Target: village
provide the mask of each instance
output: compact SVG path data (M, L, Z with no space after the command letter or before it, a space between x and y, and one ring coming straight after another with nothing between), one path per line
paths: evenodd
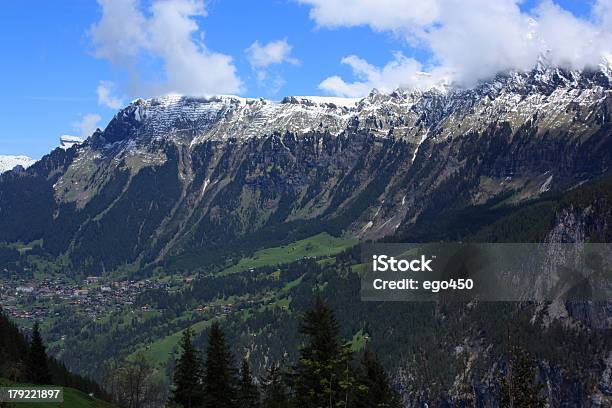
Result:
M0 305L4 312L17 319L42 319L50 316L58 307L65 306L78 308L80 312L84 313L92 319L97 319L115 310L119 310L124 307L134 305L137 296L145 291L155 289L168 289L181 283L185 283L182 278L179 282L172 282L155 279L107 281L99 277L91 276L78 283L70 282L61 277L57 277L34 280L0 280Z

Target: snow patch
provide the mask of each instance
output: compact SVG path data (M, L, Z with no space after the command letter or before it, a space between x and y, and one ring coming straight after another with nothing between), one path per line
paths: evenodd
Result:
M85 140L82 138L77 136L67 135L61 135L60 138L60 143L59 147L64 150L66 150L74 146L75 145L80 145Z
M553 175L550 175L547 179L541 186L539 190L540 193L543 193L549 191L553 179Z
M332 104L338 106L349 108L355 108L357 104L362 98L350 98L334 97L312 96L294 96L295 99L309 101L316 104Z
M27 156L20 155L16 156L6 155L0 155L0 174L13 169L19 165L25 168L27 168L37 161Z

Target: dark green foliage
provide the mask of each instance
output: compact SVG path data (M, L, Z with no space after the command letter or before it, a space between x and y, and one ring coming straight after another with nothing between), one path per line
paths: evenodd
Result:
M25 171L19 172L7 172L0 175L0 242L13 242L17 241L28 242L47 236L53 230L55 201L53 185L72 162L76 152L72 149L65 151L61 149L55 149Z
M27 381L34 384L51 384L51 376L48 367L46 349L41 336L38 321L34 325L29 348L28 353L26 369L27 371Z
M528 355L526 351L518 347L513 347L508 356L507 371L505 375L502 379L498 398L499 400L500 408L542 408L547 406L546 401L541 395L545 385L540 383L535 383L537 368L532 358Z
M339 333L339 325L331 309L321 298L317 297L313 308L304 314L299 331L301 335L305 336L306 343L300 349L300 355L293 373L293 387L296 402L298 406L316 407L323 406L348 406L348 402L352 401L354 381L350 364L351 355L347 347L342 344Z
M11 248L0 247L0 266L1 266L18 261L20 258L20 254L18 250Z
M168 384L156 374L156 370L147 360L145 356L141 353L137 353L133 358L127 359L120 364L115 365L115 371L108 370L109 378L104 382L111 393L113 402L122 407L131 407L135 408L148 407L159 407L164 405L168 399Z
M181 405L185 408L199 407L202 403L203 399L202 374L202 362L192 342L192 333L189 327L183 333L180 345L181 349L181 354L176 363L174 374L174 387L172 401Z
M238 396L238 408L259 408L260 397L258 388L254 381L250 365L247 359L244 358L241 365L239 385L237 390Z
M158 308L162 309L178 307L189 304L197 305L209 302L218 297L243 296L250 293L267 291L277 289L285 284L298 278L302 275L301 264L315 264L313 260L303 260L292 264L297 267L289 269L278 279L274 279L271 275L277 267L265 266L257 269L253 272L248 271L224 276L205 276L195 279L189 288L178 293L170 292L164 289L151 290L139 295L136 301L137 305L154 305Z
M92 207L93 218L90 222L86 222L74 237L75 242L71 256L73 263L86 273L98 275L108 270L112 270L122 264L132 262L148 247L150 238L156 229L171 210L180 194L180 183L178 179L177 151L175 147L167 147L163 150L169 159L161 166L144 168L131 179L126 189L112 205L101 212L102 216L95 217ZM95 197L99 199L105 199L105 197ZM117 179L122 180L118 173Z
M400 408L399 397L389 382L389 379L382 365L374 354L367 348L362 357L358 378L359 384L355 408Z
M290 407L288 392L285 380L279 364L273 363L268 369L265 377L262 383L262 389L263 393L262 398L262 408L286 408Z
M485 204L460 208L442 209L436 207L435 210L431 210L421 216L415 224L407 224L395 237L387 237L384 241L409 242L429 242L442 240L449 241L463 238L477 232L482 228L517 210L519 207L507 206L498 207L499 202L511 195L505 194L491 200Z
M26 370L25 363L28 353L29 343L16 326L0 309L0 376L15 381L25 380L25 374Z
M235 408L237 395L236 388L236 379L235 370L233 364L233 359L223 332L218 322L214 322L210 329L206 357L204 377L205 406L208 408Z
M25 336L21 333L16 325L8 318L0 308L0 376L15 382L28 382L30 355L30 343ZM93 393L99 398L107 399L107 396L98 385L90 380L74 374L67 370L65 366L53 358L47 358L46 364L50 379L43 381L47 384L51 384L75 388L86 393ZM43 339L37 334L41 344ZM36 367L40 368L40 364Z

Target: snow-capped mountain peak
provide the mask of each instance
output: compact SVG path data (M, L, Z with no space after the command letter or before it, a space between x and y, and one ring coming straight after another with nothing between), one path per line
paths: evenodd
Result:
M607 67L580 71L553 67L543 58L532 71L503 73L472 88L466 89L448 84L426 90L398 89L392 92L373 91L362 99L306 96L287 96L279 102L260 98L246 98L228 95L208 97L193 97L173 95L148 99L138 99L117 113L104 132L94 135L93 147L111 146L148 146L151 141L165 139L193 146L209 141L245 140L279 134L291 133L299 137L313 132L337 135L355 128L364 130L379 137L399 138L418 144L434 134L438 138L450 137L454 134L483 130L488 124L488 117L494 117L515 127L538 116L547 119L538 119L540 128L549 129L565 125L569 115L579 107L593 107L610 97L612 82ZM568 126L576 129L581 126L577 119L569 122Z
M17 166L21 166L24 168L26 168L33 164L36 160L26 156L20 155L16 156L8 155L0 155L0 174L13 169Z

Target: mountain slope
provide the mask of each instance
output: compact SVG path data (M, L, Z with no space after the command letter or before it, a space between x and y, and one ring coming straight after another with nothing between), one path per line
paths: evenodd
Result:
M434 303L430 302L363 302L360 297L360 250L354 247L322 261L309 258L282 265L266 265L250 269L252 265L243 265L243 270L231 274L201 275L182 291L161 288L143 292L135 302L136 310L145 306L162 314L154 320L134 319L131 306L127 314L130 323L121 328L114 327L123 315L117 314L103 322L87 320L84 326L76 322L70 329L63 325L55 333L69 333L65 349L57 350L72 368L94 375L95 362L143 351L169 375L181 329L191 326L196 334L196 343L204 348L209 322L220 318L236 356L247 354L256 373L262 376L271 361L281 361L290 366L294 360L301 340L298 334L299 316L310 308L315 293L330 301L341 324L343 337L358 347L360 338L380 355L402 394L407 407L436 406L459 406L471 397L478 401L477 406L495 406L500 370L504 370L509 341L524 348L537 360L537 380L547 385L543 393L552 406L603 407L612 402L609 372L612 367L612 337L608 335L612 324L610 303L558 302L541 304L509 302ZM612 234L612 176L559 194L551 194L517 205L500 205L498 201L466 208L455 214L446 214L442 221L446 227L431 231L429 223L418 224L409 232L425 240L454 239L481 242L608 242ZM474 228L471 214L487 214L481 224Z
M581 72L539 67L530 72L502 75L471 90L451 89L383 94L375 92L360 101L299 97L285 98L281 103L233 97L198 98L166 97L135 101L116 115L103 132L96 132L83 144L64 151L56 150L22 174L6 174L0 180L0 241L29 241L43 238L44 249L53 257L64 254L73 270L95 275L122 268L129 270L159 265L178 271L221 262L225 257L235 258L262 247L271 246L323 232L363 239L405 234L420 219L505 197L510 202L521 202L550 190L559 192L607 173L612 159L611 124L612 101L610 68L604 65L598 70Z
M136 101L118 113L104 131L95 133L81 145L56 150L25 171L0 174L0 242L36 241L37 256L60 265L62 273L91 274L122 272L134 275L181 272L198 276L179 290L159 288L144 291L131 303L98 321L70 308L70 319L56 319L48 333L54 341L67 336L50 350L76 371L97 376L100 362L122 358L150 346L160 369L170 367L177 334L187 326L196 326L200 345L206 341L206 321L222 318L235 352L249 354L255 370L261 374L272 359L291 363L298 343L296 318L309 307L315 292L329 299L343 324L343 337L362 344L366 336L392 373L407 406L460 404L472 393L482 406L495 400L498 374L505 364L509 328L513 328L512 342L525 347L538 361L538 379L547 385L546 396L553 406L603 406L610 401L610 306L605 304L497 304L443 305L360 301L357 247L324 259L288 258L285 266L261 258L273 250L256 252L327 232L345 239L329 239L342 244L370 238L407 241L470 240L493 242L545 242L606 241L610 240L611 87L609 67L582 72L539 67L531 72L503 75L469 90L451 89L385 94L374 92L360 101L294 97L278 103L229 97L203 99L170 97ZM153 311L147 319L134 316L144 309Z

